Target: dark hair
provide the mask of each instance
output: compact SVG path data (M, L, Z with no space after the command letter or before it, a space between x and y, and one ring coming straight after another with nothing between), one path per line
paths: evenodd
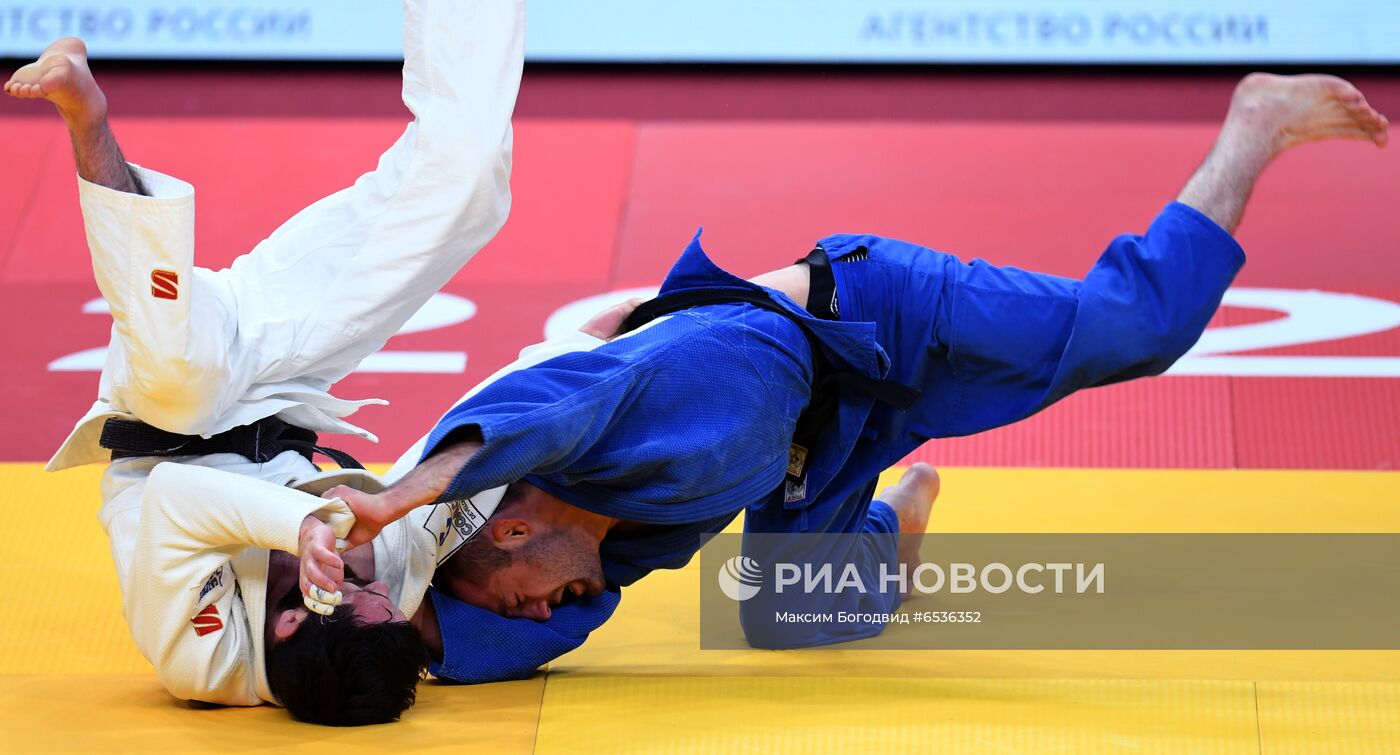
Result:
M311 614L291 636L270 646L265 656L269 687L281 705L300 721L335 726L352 726L393 722L415 702L417 684L425 674L428 656L419 631L406 621L366 624L358 623L349 606L339 606L329 618Z

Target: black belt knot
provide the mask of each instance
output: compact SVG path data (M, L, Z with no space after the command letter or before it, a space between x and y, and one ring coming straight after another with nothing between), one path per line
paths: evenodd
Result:
M730 303L746 303L784 316L801 330L809 342L812 355L814 376L810 404L797 419L794 442L811 449L829 429L838 411L839 394L844 390L863 394L901 411L911 408L921 395L921 391L894 381L878 379L835 369L825 354L822 341L810 324L778 304L767 295L751 289L733 287L720 289L690 289L663 295L643 303L627 318L619 329L621 333L629 332L661 316L700 306ZM819 246L801 260L811 267L811 285L806 310L820 319L839 320L839 309L833 273L825 250Z
M99 442L101 447L111 450L113 459L149 456L164 457L234 453L256 463L266 463L287 450L296 451L309 461L319 452L344 468L364 469L363 465L346 452L318 445L316 433L290 424L275 417L267 417L248 425L240 426L207 438L168 432L139 421L112 417L104 423Z

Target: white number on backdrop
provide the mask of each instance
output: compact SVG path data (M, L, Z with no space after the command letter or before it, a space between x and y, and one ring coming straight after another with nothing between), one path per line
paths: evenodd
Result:
M1281 311L1286 316L1265 322L1208 329L1195 347L1167 373L1187 375L1283 377L1400 377L1400 357L1364 356L1261 356L1237 355L1232 352L1308 344L1378 333L1400 326L1400 305L1387 300L1342 293L1285 289L1231 288L1224 297L1225 305ZM362 363L359 372L396 373L464 373L468 356L462 351L387 351L374 354ZM577 329L598 311L633 297L650 298L658 292L655 286L614 291L577 300L555 311L545 322L546 339ZM457 295L438 293L398 331L402 335L454 326L472 319L477 313L475 302ZM100 371L105 361L106 347L84 350L56 359L48 365L50 371ZM108 313L106 302L99 297L84 304L82 312L92 314Z
M421 373L456 374L466 371L467 353L459 351L412 351L384 350L370 356L362 362L357 372L390 373ZM477 306L472 300L441 292L436 294L399 330L398 334L416 333L444 328L467 322L477 314ZM107 347L100 347L73 353L52 361L48 366L49 371L60 372L87 371L100 371L105 363ZM110 310L105 299L97 298L85 303L81 311L86 314L109 314Z
M1342 293L1287 289L1233 288L1226 292L1224 305L1282 311L1285 317L1265 322L1208 329L1195 347L1167 373L1186 375L1294 377L1400 377L1400 357L1238 356L1234 352L1315 343L1382 332L1400 326L1400 305L1387 300ZM632 297L650 298L656 294L657 288L639 288L609 292L575 301L555 311L545 323L545 338L551 338L576 329L601 310Z
M1232 355L1233 352L1317 343L1383 332L1400 326L1400 305L1387 300L1342 293L1308 290L1249 288L1231 288L1224 296L1224 305L1283 311L1284 317L1264 322L1208 329L1193 349L1170 369L1168 374L1276 377L1400 377L1400 357L1358 356L1280 356Z

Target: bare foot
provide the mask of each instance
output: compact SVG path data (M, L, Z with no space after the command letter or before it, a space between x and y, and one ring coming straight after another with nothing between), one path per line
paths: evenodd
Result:
M44 50L35 62L19 68L4 86L4 91L11 96L23 99L46 99L54 103L66 120L89 120L106 116L106 99L89 70L85 44L78 38L70 37L56 41Z
M1254 140L1272 156L1304 142L1336 138L1368 140L1383 148L1388 140L1388 120L1368 104L1360 91L1343 79L1325 75L1280 76L1255 72L1248 76L1236 87L1225 127L1243 138Z
M878 498L892 507L898 517L900 533L898 559L906 568L906 573L911 574L920 561L919 550L923 535L926 531L932 506L940 490L941 480L933 466L920 462L910 467L896 485L883 491Z

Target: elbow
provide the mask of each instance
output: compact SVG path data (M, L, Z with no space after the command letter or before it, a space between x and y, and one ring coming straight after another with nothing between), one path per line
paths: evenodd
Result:
M208 684L206 680L193 678L187 675L166 673L161 673L160 678L163 685L171 695L181 700L194 701L207 704L230 706L254 706L260 704L261 700L253 699Z
M474 234L486 238L492 237L504 226L512 207L512 196L510 187L511 165L511 154L507 151L472 157L468 157L456 171L458 177L456 183L461 195L455 206L462 208L461 221Z

